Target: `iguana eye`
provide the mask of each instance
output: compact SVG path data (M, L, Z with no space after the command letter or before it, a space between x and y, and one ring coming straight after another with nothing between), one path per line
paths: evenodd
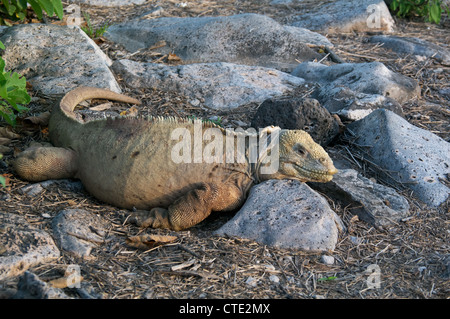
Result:
M303 157L306 156L307 153L303 146L299 144L295 144L297 145L294 145L293 150L298 154Z

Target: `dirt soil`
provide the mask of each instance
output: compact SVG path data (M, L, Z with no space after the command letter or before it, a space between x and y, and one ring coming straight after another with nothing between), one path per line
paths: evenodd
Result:
M343 220L347 230L341 236L334 252L318 253L273 248L247 240L214 236L212 233L232 217L234 213L214 214L205 221L187 231L173 232L164 230L140 229L126 222L129 212L108 205L98 201L82 190L76 191L55 184L37 196L31 197L21 194L18 190L29 183L19 180L8 167L2 166L2 172L8 175L7 188L0 190L0 198L10 198L0 201L0 211L23 215L32 224L51 233L51 220L59 211L69 208L84 209L101 215L110 221L110 228L104 242L98 245L87 259L80 259L63 252L58 260L29 269L45 281L61 277L69 264L80 265L83 278L82 287L78 289L64 289L67 294L76 298L86 297L115 299L150 298L270 298L277 299L300 298L422 298L444 299L450 297L449 240L450 234L449 201L434 210L410 196L407 190L397 190L409 200L411 216L384 229L375 229L352 214L351 209L329 200L331 206ZM421 87L421 98L403 104L405 117L416 126L426 129L450 141L450 97L439 94L439 90L449 85L450 68L430 59L418 60L413 57L397 54L367 41L369 34L327 34L328 39L335 45L334 52L347 62L362 62L381 61L393 70L417 80ZM162 15L179 17L229 15L247 12L266 14L281 22L286 21L294 10L288 6L268 6L269 1L170 1L149 1L146 5L117 8L106 8L81 6L82 11L89 13L93 24L99 27L106 22L113 24L142 15L157 5L163 8ZM219 113L193 106L186 97L154 90L139 90L128 87L118 78L124 92L143 100L139 114L207 117L220 116L222 124L234 126L237 120L248 124L258 105L251 105L231 111ZM413 36L446 46L450 43L449 20L445 17L439 26L425 23L421 19L407 20L396 19L396 35ZM163 63L175 63L154 50L133 55L121 47L101 38L96 41L111 59L125 58ZM126 245L126 238L140 234L176 235L176 240L169 244L145 250L136 249ZM32 141L47 141L47 129L20 122L17 130L23 137L14 144L14 151L18 152ZM365 162L350 154L342 141L338 140L327 149L348 158L369 177L378 178ZM3 296L17 288L17 279L12 279L3 284ZM380 271L380 286L374 288L369 283L374 283L373 268ZM334 257L335 263L328 266L321 261L323 255ZM112 110L119 112L131 111L115 103ZM307 9L312 1L305 1L302 8ZM12 158L12 154L5 154L6 163ZM37 105L45 102L42 97Z

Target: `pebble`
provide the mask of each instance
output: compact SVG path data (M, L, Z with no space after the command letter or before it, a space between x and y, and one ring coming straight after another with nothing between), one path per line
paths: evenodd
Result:
M335 261L334 257L326 255L322 255L321 258L321 262L327 265L333 265L334 263L334 259Z
M270 281L274 283L279 283L280 281L279 277L275 275L271 275L269 278Z
M257 285L257 279L256 279L253 277L249 276L246 281L245 283L249 286L254 287L258 286Z

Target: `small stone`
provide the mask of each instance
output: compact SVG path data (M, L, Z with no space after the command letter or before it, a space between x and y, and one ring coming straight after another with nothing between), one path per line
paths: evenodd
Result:
M33 197L41 193L44 189L41 185L40 183L34 183L20 188L20 192L29 196L31 196Z
M269 278L270 281L274 283L279 283L280 281L279 277L275 275L271 275Z
M334 263L334 258L333 256L323 255L321 257L321 262L327 265L333 265Z
M361 238L359 238L355 236L349 236L350 241L354 244L357 245L361 244L362 242Z
M193 106L196 107L200 105L200 101L197 99L193 99L188 102Z
M249 276L251 277L248 277L245 283L249 286L254 287L258 286L257 285L257 281L259 281L253 277Z

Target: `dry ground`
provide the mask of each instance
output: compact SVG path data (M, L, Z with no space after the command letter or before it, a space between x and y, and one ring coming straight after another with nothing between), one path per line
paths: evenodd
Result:
M111 226L103 244L94 249L91 257L81 260L62 252L62 256L53 262L36 267L31 270L45 280L61 277L68 264L80 265L83 278L82 289L65 291L75 297L130 298L350 298L427 298L442 299L450 297L450 284L448 267L450 226L448 201L437 209L430 209L415 199L405 190L398 190L410 201L412 216L385 229L376 229L354 217L350 207L344 207L330 200L330 204L347 226L347 231L342 234L334 252L317 253L277 249L246 240L213 236L212 232L233 216L233 214L214 214L209 219L187 231L175 233L161 230L141 230L125 222L129 212L101 203L82 191L77 192L55 185L34 198L21 195L18 190L28 184L10 175L8 188L0 190L0 196L8 195L11 199L0 202L0 211L20 214L37 227L51 231L51 218L64 208L80 208L100 214L109 220ZM393 70L418 80L422 89L421 99L403 104L406 118L412 123L437 134L448 141L450 137L449 124L450 100L438 94L439 89L449 85L449 68L429 59L419 62L412 57L398 55L365 41L367 34L329 34L329 38L335 45L335 53L348 62L381 61ZM289 7L269 7L266 1L188 1L188 7L180 7L181 0L151 1L147 5L116 9L81 7L89 13L95 26L107 21L114 23L140 15L157 4L164 8L163 16L229 15L246 12L256 12L266 14L280 21L287 18L291 12ZM153 90L138 91L121 83L123 90L145 102L139 112L163 115L208 117L214 115L221 115L223 123L233 125L233 119L249 123L256 106L252 105L230 112L216 113L192 106L185 97ZM409 21L397 20L397 32L401 35L415 36L440 44L450 44L449 21L445 21L439 26L424 23L419 20ZM144 233L177 236L174 243L145 251L133 249L125 244L126 237ZM99 39L100 47L113 59L125 57L166 62L165 57L146 53L131 56L124 49ZM17 151L32 140L46 140L45 128L20 127L23 138L14 145ZM338 140L331 150L349 158L370 177L378 178L365 163L352 158ZM377 265L380 270L381 287L372 289L367 285L371 278L370 265ZM321 263L323 254L335 257L335 263L331 266ZM3 284L3 291L16 288L16 279ZM247 285L250 277L256 279L256 286ZM3 173L12 173L9 168L2 167ZM114 104L116 110L123 111L123 106Z

